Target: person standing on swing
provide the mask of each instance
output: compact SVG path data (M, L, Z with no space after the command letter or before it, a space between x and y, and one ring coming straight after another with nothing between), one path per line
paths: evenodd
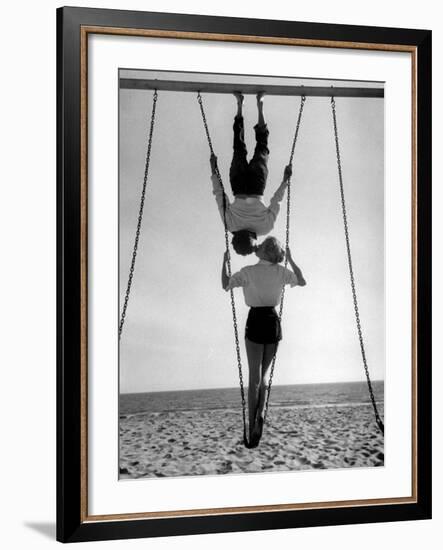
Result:
M256 249L255 253L260 260L257 264L244 267L238 272L229 277L227 272L228 252L224 253L221 278L223 288L228 291L236 287L242 287L246 304L250 309L246 323L245 340L249 369L248 399L249 433L249 442L251 447L257 446L262 434L269 383L270 367L277 350L278 344L282 337L280 320L275 308L280 301L284 285L297 286L305 286L306 282L300 269L294 262L289 247L286 252L287 259L292 271L278 264L284 260L285 254L278 240L274 237L267 237Z
M247 161L247 150L244 135L244 123L242 110L244 97L240 92L234 94L237 100L237 113L234 119L233 132L234 130L233 156L230 168L230 179L231 187L235 200L230 203L217 176L217 159L216 155L211 155L210 161L212 176L213 191L223 222L225 218L228 230L233 233L232 244L234 249L238 254L245 255L251 254L255 250L257 236L268 234L272 229L280 209L280 204L292 173L292 165L285 166L283 180L272 198L267 208L261 200L265 189L268 173L268 159L269 155L268 142L269 131L264 119L263 108L263 93L257 94L258 123L255 125L256 145L252 160Z

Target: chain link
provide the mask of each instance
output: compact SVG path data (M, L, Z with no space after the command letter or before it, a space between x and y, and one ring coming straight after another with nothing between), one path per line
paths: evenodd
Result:
M234 331L238 370L239 374L243 421L244 433L244 442L248 446L246 435L246 405L239 339L238 334L238 327L234 295L232 288L230 294ZM218 166L216 165L214 170L217 178L223 191L223 208L224 218L225 240L227 255L227 274L231 278L231 259L229 245L229 234L226 219L226 202L227 200ZM293 140L290 153L289 165L292 164L306 97L302 96ZM209 131L204 109L202 96L199 91L197 97L210 150L211 154L214 155L212 142ZM287 192L286 225L286 236L285 245L287 250L289 246L290 228L290 203L291 199L290 190L290 184L291 178L289 178ZM264 416L264 422L266 419L269 403L270 392L273 378L276 359L276 353L272 362L265 407ZM279 320L281 321L283 311L284 295L284 288L283 286L279 312ZM286 254L285 261L285 268L288 262Z
M291 195L291 178L289 178L287 187L286 218L286 225L285 248L286 251L284 267L287 268L288 260L287 251L289 247L290 233L290 217ZM301 99L295 131L290 153L289 164L292 165L296 145L300 127L304 106L305 105L306 97L302 95ZM269 380L265 405L264 416L264 424L268 413L269 402L276 360L276 352L272 360ZM278 316L280 324L281 323L283 311L285 292L285 287L283 285Z
M121 338L122 331L126 316L129 300L132 285L139 242L143 215L148 176L154 126L157 100L158 96L157 90L154 90L153 101L147 150L146 154L144 174L142 190L139 210L137 223L133 250L124 301L118 330L119 338Z
M352 260L348 222L344 191L338 133L336 114L336 106L334 97L332 95L331 100L336 151L341 201L342 212L346 245L349 272L355 317L360 349L366 377L370 397L374 412L376 422L381 432L384 433L384 425L379 415L374 395L368 367L364 343L359 310L356 289Z
M244 442L247 447L249 445L246 434L246 405L242 367L240 346L238 332L238 326L235 302L233 289L230 289L230 298L233 322L234 334L236 350L237 364L239 376L242 407L243 429ZM214 170L223 192L223 216L225 239L225 246L227 254L227 273L229 278L232 275L230 250L229 245L229 232L227 227L226 214L227 200L221 176L217 165L215 164ZM201 94L198 92L197 97L206 134L207 139L211 154L214 155L214 151L210 135Z

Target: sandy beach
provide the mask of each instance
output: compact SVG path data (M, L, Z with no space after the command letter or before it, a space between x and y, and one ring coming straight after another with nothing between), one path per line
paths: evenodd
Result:
M230 409L201 411L184 411L126 414L120 416L120 479L131 478L226 474L237 473L384 466L384 439L375 423L371 404L348 404L314 407L271 407L259 448L246 450L242 443L242 424L241 411ZM383 417L383 405L379 404L379 412Z

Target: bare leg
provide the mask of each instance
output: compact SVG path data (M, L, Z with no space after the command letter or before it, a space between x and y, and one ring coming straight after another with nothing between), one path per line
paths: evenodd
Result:
M247 339L245 339L249 368L248 402L249 424L249 439L254 428L255 418L255 414L257 409L261 379L261 364L262 362L264 345L255 343Z
M263 195L266 185L268 170L267 164L269 155L268 142L269 131L264 119L263 108L263 93L259 93L257 96L258 122L254 127L256 140L256 144L253 156L249 163L249 177L248 194L253 195Z
M247 160L247 149L244 136L244 123L242 114L243 96L239 91L233 94L237 100L237 114L234 119L233 130L233 155L230 168L229 175L232 191L235 196L244 194L247 190L247 178L249 166Z
M257 99L258 119L258 125L263 126L265 123L263 109L263 100L264 92L259 92L256 97Z
M264 415L264 411L269 383L270 371L270 367L277 350L278 344L276 343L274 344L268 344L264 345L261 373L258 405L257 418L260 416L263 420Z
M261 374L257 408L256 415L254 421L253 435L251 437L257 445L262 436L264 421L265 408L269 386L270 366L277 350L278 343L274 344L265 344L263 354Z
M243 94L240 92L234 92L234 96L236 97L237 101L237 116L242 116L242 110L244 98Z

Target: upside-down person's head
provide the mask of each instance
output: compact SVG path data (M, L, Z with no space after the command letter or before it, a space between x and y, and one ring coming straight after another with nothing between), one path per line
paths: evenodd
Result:
M285 254L280 242L277 238L270 236L265 239L256 249L256 254L260 259L268 261L272 263L277 264L283 261Z
M233 232L232 245L236 253L245 256L250 254L255 251L256 247L256 239L257 237L255 232L248 230L242 230Z

